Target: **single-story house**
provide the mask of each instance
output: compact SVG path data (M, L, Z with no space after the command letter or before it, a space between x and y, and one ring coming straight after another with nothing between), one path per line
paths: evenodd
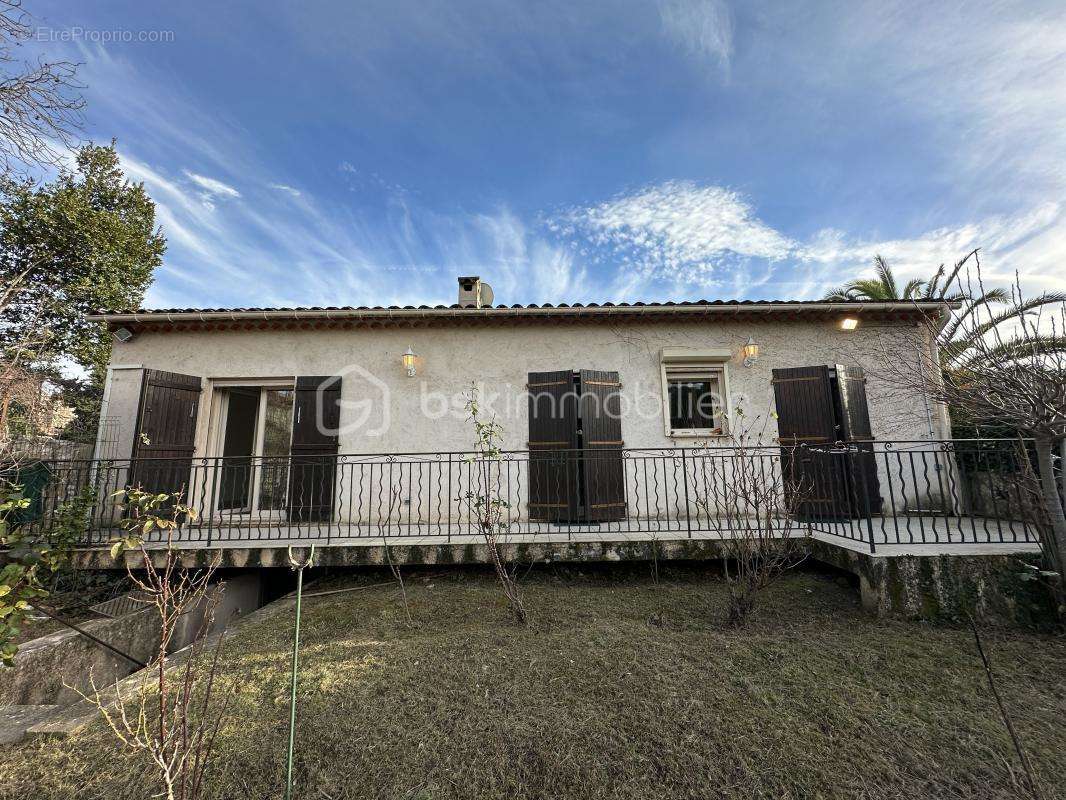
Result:
M116 338L104 394L96 458L115 465L114 485L140 483L154 490L183 491L210 524L379 524L383 516L434 525L462 517L463 477L476 436L465 405L474 386L485 419L495 419L506 466L507 519L590 523L671 516L663 507L684 505L686 515L700 503L685 464L678 482L676 459L730 444L742 428L777 452L779 442L818 449L843 441L861 455L846 475L819 479L831 494L862 495L867 515L878 512L887 493L885 467L863 458L874 442L935 442L950 438L948 419L917 388L909 393L882 379L878 366L887 350L909 348L936 357L927 322L951 313L945 302L716 301L492 306L490 288L477 277L462 277L452 306L192 309L157 309L95 314Z

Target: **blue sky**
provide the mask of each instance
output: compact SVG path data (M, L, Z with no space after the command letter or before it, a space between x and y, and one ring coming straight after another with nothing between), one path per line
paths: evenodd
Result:
M832 3L687 0L632 2L389 0L213 3L26 2L42 32L35 47L80 61L87 105L85 137L116 140L129 176L144 183L156 202L169 249L145 304L155 307L451 303L457 274L483 275L502 303L737 298L817 298L831 285L867 272L874 253L883 253L904 277L922 275L980 245L991 280L1005 284L1018 269L1027 290L1066 289L1066 4L1059 2Z

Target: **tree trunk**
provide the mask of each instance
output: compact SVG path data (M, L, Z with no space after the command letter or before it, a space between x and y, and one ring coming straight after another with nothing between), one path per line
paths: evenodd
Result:
M1044 543L1045 550L1051 555L1055 570L1059 572L1060 598L1066 575L1066 521L1066 514L1063 507L1063 500L1059 494L1052 463L1052 449L1055 442L1049 437L1037 437L1034 442L1037 456L1041 494L1048 517L1050 541Z
M2 401L0 404L0 436L6 438L7 428L7 420L11 398L11 393L5 388Z

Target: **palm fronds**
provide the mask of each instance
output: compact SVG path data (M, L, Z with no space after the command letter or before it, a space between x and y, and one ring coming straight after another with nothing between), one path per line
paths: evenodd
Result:
M1040 336L1036 341L1027 337L1017 337L998 343L979 352L974 352L974 348L964 349L960 352L957 362L951 366L952 370L964 373L974 369L985 363L1004 363L1029 358L1040 358L1055 354L1066 354L1066 336L1056 335ZM949 343L948 348L952 350L960 343Z
M911 279L905 286L902 295L902 299L915 299L919 297L924 281L917 279Z
M901 291L890 264L880 254L874 257L875 277L854 279L826 295L825 300L847 301L935 300L963 304L941 330L939 339L942 365L945 369L960 367L979 349L976 345L984 337L999 331L1000 327L1015 322L1025 322L1029 315L1048 305L1066 302L1066 292L1051 292L1023 301L1011 302L1013 295L1008 289L998 287L986 289L979 278L975 286L971 281L968 264L972 261L980 272L979 249L974 249L948 269L941 263L931 280L910 279ZM1061 337L1051 334L1036 337L1041 345L1057 350ZM1018 345L1014 340L995 344L1001 354L1016 352ZM1003 304L1011 304L1006 308L995 313L990 309Z
M870 299L886 300L895 299L902 299L898 290L894 275L890 266L881 255L875 255L874 260L875 266L876 282L865 282L873 292L882 296Z
M850 301L854 299L849 292L851 287L846 286L842 286L830 291L823 299L827 301Z
M983 322L977 323L967 330L965 336L959 337L959 333L970 318L991 304L1009 302L1010 296L1005 289L993 289L984 293L961 310L943 330L941 338L944 343L953 342L957 339L972 343L976 338L986 335L1004 323L1018 320L1044 306L1066 302L1066 293L1058 292L1049 292L1019 303L1012 304L1009 308L992 315Z
M925 282L919 278L908 281L901 293L891 267L882 256L878 255L874 259L875 277L855 279L834 290L825 296L825 300L850 301L862 300L885 301L916 299L920 297Z
M977 258L978 249L974 249L963 258L954 264L950 273L945 277L944 265L942 263L933 278L927 286L924 299L946 299L945 295L955 283L962 270L971 258Z

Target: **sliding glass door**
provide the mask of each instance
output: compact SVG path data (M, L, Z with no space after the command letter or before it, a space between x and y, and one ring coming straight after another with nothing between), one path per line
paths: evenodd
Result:
M259 511L282 512L286 509L289 478L290 445L292 434L294 391L288 388L282 389L267 388L262 391L261 406L262 423L259 427L258 451L262 462L262 469L258 471L258 479L254 492L255 506Z
M292 429L294 390L290 387L231 386L222 389L222 470L219 494L219 510L225 514L246 514L250 516L282 516L286 508L289 478L289 460Z

